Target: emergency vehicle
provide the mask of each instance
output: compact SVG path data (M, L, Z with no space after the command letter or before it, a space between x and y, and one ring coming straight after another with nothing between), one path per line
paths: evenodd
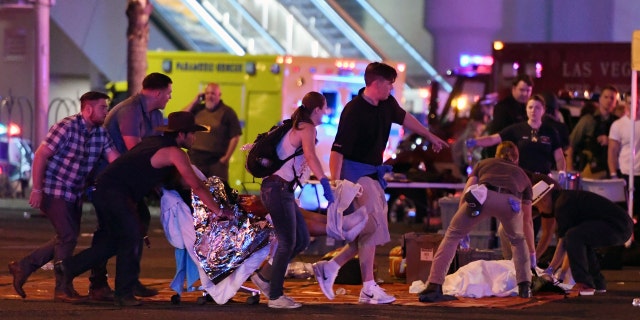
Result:
M631 43L507 43L495 41L491 56L467 55L460 55L460 66L447 72L454 79L451 93L445 96L435 85L430 92L441 92L433 95L430 103L428 120L431 130L450 143L454 142L465 127L469 117L471 107L484 99L486 104L491 105L510 94L511 84L516 75L524 73L529 75L534 79L533 94L551 92L562 98L563 107L569 109L572 117L577 118L585 100L593 99L594 94L598 94L603 86L613 84L622 93L630 91L631 67ZM438 154L427 152L425 161L434 163L451 162L450 153L446 150Z
M529 74L534 80L533 94L551 92L563 98L578 100L590 99L594 94L599 94L601 88L606 85L615 85L622 94L630 90L631 68L631 44L599 42L588 43L508 43L494 41L492 56L461 55L459 67L449 71L449 75L455 78L452 92L440 109L430 109L432 123L453 121L452 113L459 114L461 118L468 117L468 110L475 102L491 93L496 93L498 100L510 94L512 80L519 74ZM576 109L571 111L579 113L579 102Z
M173 90L172 97L165 110L165 116L172 112L181 110L203 91L207 83L215 82L220 84L223 102L235 110L241 123L243 133L240 139L239 146L253 142L257 135L268 130L283 119L288 119L299 105L302 98L308 91L316 91L324 94L333 113L323 119L323 125L318 126L318 147L324 169L328 173L328 162L331 144L335 135L340 114L345 104L364 87L364 70L371 61L351 59L302 57L269 55L242 56L220 53L149 51L148 56L148 72L161 72L171 77L173 81ZM229 182L231 187L244 191L256 191L259 187L257 181L245 169L246 152L238 147L230 162ZM398 72L393 94L402 104L405 79L405 63L385 62L394 67ZM388 153L394 152L400 134L399 129L394 127Z

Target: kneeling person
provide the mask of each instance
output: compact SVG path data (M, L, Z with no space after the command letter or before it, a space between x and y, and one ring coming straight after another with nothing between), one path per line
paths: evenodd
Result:
M592 192L581 190L558 190L554 189L542 198L536 205L541 212L550 214L555 219L558 242L554 256L546 273L553 274L560 266L566 252L570 268L575 284L571 290L583 295L591 295L595 292L606 292L605 278L602 274L596 252L597 248L622 245L630 238L633 232L633 221L624 209L612 201ZM533 182L551 179L545 176L535 176Z

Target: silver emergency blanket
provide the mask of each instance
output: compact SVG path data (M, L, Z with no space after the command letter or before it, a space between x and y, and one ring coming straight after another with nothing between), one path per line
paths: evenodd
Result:
M194 249L203 270L214 284L221 281L235 270L249 257L255 252L269 244L271 234L273 228L268 221L242 209L238 202L238 191L230 188L225 188L224 182L219 177L211 177L207 179L206 184L214 198L219 204L224 213L223 217L216 218L214 214L210 211L196 195L192 193L192 199L194 222L196 237Z

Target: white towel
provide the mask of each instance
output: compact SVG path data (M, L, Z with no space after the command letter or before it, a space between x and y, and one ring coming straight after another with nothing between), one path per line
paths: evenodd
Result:
M467 190L467 192L471 192L472 194L480 204L481 205L485 202L487 195L487 189L485 185L483 184L477 185L479 184L474 184L476 185L471 185Z
M362 189L361 185L345 180L337 180L334 192L335 201L329 204L327 211L327 222L326 229L328 236L338 240L345 240L349 242L353 241L365 227L368 220L368 216L365 207L361 207L345 217L343 213L350 205L354 199L362 194Z

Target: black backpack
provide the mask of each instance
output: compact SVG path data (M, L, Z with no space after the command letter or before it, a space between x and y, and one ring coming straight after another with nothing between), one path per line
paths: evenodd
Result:
M262 133L257 136L247 156L246 167L247 171L257 178L263 178L273 174L285 163L291 159L302 154L303 152L302 148L298 148L294 153L284 159L280 159L277 154L277 146L284 136L292 127L293 123L291 119L287 119L281 124L273 127L267 132Z

